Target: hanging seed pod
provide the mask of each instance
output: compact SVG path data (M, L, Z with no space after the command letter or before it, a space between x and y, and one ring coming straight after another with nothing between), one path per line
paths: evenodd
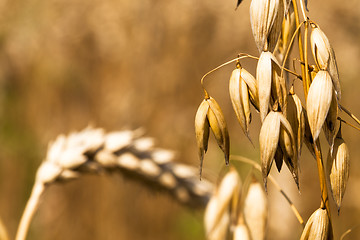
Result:
M310 86L307 98L306 109L307 107L307 115L314 142L318 137L322 127L328 114L331 102L333 89L331 81L331 77L327 71L319 71Z
M224 233L224 230L218 230L225 227L223 221L224 216L230 217L229 212L231 206L237 205L239 198L242 184L240 177L236 170L231 169L224 177L216 190L210 200L207 206L205 211L204 220L206 231L208 236L211 236L211 239L223 239L221 238L214 238L219 234L218 232Z
M241 68L241 78L245 81L247 86L249 90L250 101L257 111L259 111L259 102L257 86L256 79L247 71L243 68Z
M234 228L233 233L233 240L251 240L250 233L246 225L244 224L239 224Z
M267 222L267 214L268 208L266 195L263 188L260 183L255 180L250 184L244 203L244 215L245 221L249 229L251 235L251 239L256 240L261 240L265 239L266 228Z
M302 234L300 240L328 240L333 239L331 226L328 215L326 211L326 209L323 209L319 208L311 215L306 224Z
M226 211L219 215L218 208L218 200L216 197L212 197L208 203L205 211L204 218L204 222L206 234L206 239L217 240L223 239L225 240L228 233L228 231L230 224L230 216L229 211Z
M289 4L284 1L285 12L286 12L283 23L282 24L281 34L279 39L278 48L278 54L277 56L281 63L282 62L285 54L289 46L292 37L296 29L296 25L294 9L292 3Z
M331 149L332 149L334 142L335 137L337 132L338 132L340 124L338 120L337 121L338 113L338 106L335 95L333 93L332 99L327 117L326 116L325 122L323 128L325 135L326 138L329 144Z
M298 159L297 146L291 126L287 119L281 113L280 118L281 125L280 129L279 146L281 147L283 155L284 162L285 162L293 177L298 188L299 188L298 174Z
M330 74L334 87L337 99L339 102L341 99L341 88L339 79L339 75L334 51L330 44L330 43L324 32L318 27L312 24L312 30L310 40L311 47L314 58L317 65L321 70L327 70Z
M298 157L298 159L301 153L301 150L304 137L305 127L305 118L303 109L300 98L295 94L290 94L289 96L288 94L287 107L287 118L290 124L293 131L297 147Z
M250 18L252 30L254 37L259 52L266 51L273 51L275 47L281 31L281 26L284 16L284 8L283 3L279 0L252 0L250 7Z
M207 116L208 111L209 109L209 105L205 98L200 105L197 111L195 118L195 130L198 149L200 161L200 177L201 179L202 168L204 155L206 152L208 147L209 131L209 122Z
M268 52L262 52L259 59L257 66L257 74L256 74L258 90L259 102L259 106L261 121L263 121L268 113L271 96L272 95L275 100L279 103L281 108L284 108L285 104L286 92L286 88L284 79L280 77L280 67L275 57L272 53Z
M264 181L265 187L266 188L266 180L271 168L274 157L278 146L280 133L280 117L281 113L277 112L270 112L265 119L262 125L259 136L260 149L261 159L262 173Z
M249 126L251 119L250 104L250 100L249 96L252 91L256 92L256 85L253 83L256 81L249 78L249 74L253 78L246 70L241 68L234 69L230 78L229 87L230 96L232 103L233 108L236 114L238 121L246 136L251 140L249 136ZM244 74L250 84L251 88L249 88L247 83L244 79Z
M340 129L335 139L334 144L332 152L330 148L328 155L327 164L328 174L329 176L332 195L335 202L339 211L340 211L341 203L345 192L348 179L349 175L350 164L349 157L349 152L346 144L342 138L341 133L341 129Z
M200 179L201 177L202 167L204 154L207 150L207 147L209 135L209 127L210 127L216 139L219 146L224 153L225 157L225 162L227 166L229 163L229 147L230 145L229 140L229 136L226 123L222 112L219 105L217 103L212 97L203 100L199 107L195 117L195 129L197 142L199 151L200 163ZM206 112L206 117L204 116Z

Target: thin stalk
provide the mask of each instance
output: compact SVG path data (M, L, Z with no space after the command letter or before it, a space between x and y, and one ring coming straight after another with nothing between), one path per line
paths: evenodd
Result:
M21 219L18 228L15 240L25 240L27 235L30 224L35 213L38 208L40 199L44 191L45 187L42 183L35 183L34 187L33 187L31 195L27 203Z
M300 59L301 62L304 62L304 52L303 47L301 30L299 30L298 35L298 43ZM306 74L305 66L301 65L302 74L303 78L303 86L305 97L306 100L308 89L306 80ZM296 0L292 0L293 6L294 6L294 10L296 26L298 28L300 24L299 13L297 4Z
M277 189L283 196L286 200L290 206L290 207L294 214L297 219L304 229L305 225L303 219L300 214L299 212L289 197L280 186L277 182L272 176L270 173L268 176L268 178ZM229 157L233 160L238 161L251 165L261 173L262 172L261 167L259 164L247 158L240 156L233 156L233 155Z
M308 65L308 28L309 24L306 20L305 24L304 37L304 57L305 77L305 81L302 82L305 82L304 91L306 87L305 98L306 98L309 90L310 82L309 70Z
M357 130L360 131L360 128L355 126L352 124L351 124L339 117L338 118L339 121L344 123L350 126L351 127L352 127Z
M360 120L353 114L347 109L345 107L341 105L340 104L340 108L347 114L356 122L360 125Z
M331 214L329 204L328 192L326 182L325 172L323 162L322 156L320 143L319 138L314 145L314 148L317 162L317 166L318 170L319 178L321 193L321 201L320 208L324 209L325 207L326 209L330 220L331 218Z

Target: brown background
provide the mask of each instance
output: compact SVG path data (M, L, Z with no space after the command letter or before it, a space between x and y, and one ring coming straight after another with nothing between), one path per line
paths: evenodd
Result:
M9 231L11 238L15 236L16 228L32 186L36 169L45 156L47 143L59 134L82 129L89 124L104 128L108 131L145 127L148 135L155 138L158 146L175 150L179 161L196 166L198 162L193 123L196 110L203 97L199 80L204 73L242 52L258 55L251 33L248 11L250 0L246 0L235 12L235 0L227 1L184 0L180 1L156 0L131 1L127 0L0 0L0 215ZM31 225L29 239L204 239L201 211L195 211L181 206L166 196L151 191L120 176L91 176L63 185L52 186L46 193L42 204ZM343 94L343 104L360 117L359 97L360 51L360 8L358 0L338 1L309 0L310 18L318 23L328 36L335 50L340 71ZM254 113L251 135L255 144L255 149L244 137L232 111L228 93L228 80L233 66L228 66L207 78L206 86L222 107L230 129L232 153L246 156L255 160L259 159L258 135L259 124L258 115ZM343 134L351 153L351 175L339 217L332 201L334 229L337 238L346 230L360 224L360 207L359 132L345 125ZM279 174L273 171L280 184L291 197L305 219L319 206L320 197L316 163L304 147L301 160L300 195L286 168ZM270 208L268 239L299 239L301 228L283 198L269 185ZM223 165L222 155L212 137L204 168L204 175L215 183ZM255 66L254 60L246 60L243 65L254 74ZM249 170L248 166L239 165L243 180ZM355 229L348 239L360 238L360 229Z

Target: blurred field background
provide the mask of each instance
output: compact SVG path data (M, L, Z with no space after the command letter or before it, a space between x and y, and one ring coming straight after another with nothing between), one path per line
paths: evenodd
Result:
M202 75L214 67L235 57L240 51L258 55L251 33L248 11L250 0L245 0L235 12L235 1L190 1L144 0L140 1L82 0L0 0L0 215L13 239L17 226L33 183L36 169L45 156L47 144L59 134L82 129L91 124L109 131L144 127L147 135L155 138L158 146L177 151L177 160L198 167L198 161L193 123L196 110L203 97L199 81ZM183 207L167 196L149 190L120 176L91 176L62 185L54 185L46 192L44 200L32 223L28 239L203 239L202 212ZM360 117L359 93L360 55L360 5L358 0L338 1L309 0L310 18L318 23L330 39L336 53L343 91L343 104ZM360 224L360 133L344 125L343 136L349 147L351 156L350 178L339 217L332 203L334 230L337 238L346 230ZM256 148L248 142L236 121L228 94L228 81L233 66L229 66L208 77L206 84L211 94L217 99L225 114L230 130L232 152L259 160L259 149L257 140L259 121L255 113L250 131ZM316 163L304 146L301 160L300 195L286 168L279 174L273 171L281 185L292 198L305 220L319 207L320 195ZM269 218L268 239L298 239L302 230L283 198L269 185L270 214ZM210 149L205 159L204 175L215 183L223 170L222 154L211 136ZM247 60L243 65L254 74L255 61ZM237 164L245 179L249 167ZM347 239L360 239L359 227Z

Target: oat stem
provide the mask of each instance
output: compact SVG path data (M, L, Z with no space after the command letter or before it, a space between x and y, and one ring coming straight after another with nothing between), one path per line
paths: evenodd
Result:
M328 214L329 221L331 227L331 213L329 203L328 192L326 182L325 173L322 156L320 142L318 138L315 144L314 143L314 148L317 162L317 166L318 170L319 178L321 193L321 201L320 208L324 209L325 208ZM331 230L332 232L332 227Z
M304 229L305 225L303 219L300 214L299 212L289 197L283 190L277 182L272 176L270 173L268 176L268 178L274 185L277 189L283 196L286 200L290 206L290 207L294 214L297 219ZM229 157L233 160L238 161L251 165L261 173L262 171L261 166L257 163L245 157L234 155L236 156L232 155Z
M345 107L341 105L340 104L340 108L347 114L356 122L360 125L360 120L353 114L347 109Z
M350 233L355 229L359 227L360 227L360 225L356 225L355 227L351 228L346 231L341 235L340 240L343 240L345 237L346 236Z
M18 240L25 240L27 235L28 230L32 219L39 205L41 197L45 188L46 187L42 184L36 183L35 184L32 190L31 195L26 205L25 209L21 218L20 222L15 239Z
M301 62L304 62L304 52L303 47L301 30L299 30L298 33L298 43L300 59ZM305 66L301 65L302 74L303 78L303 86L305 97L306 98L308 90L308 88L306 80L306 75L307 73L305 69ZM300 24L298 8L296 0L292 0L292 1L294 8L295 19L297 28L298 28ZM306 18L305 19L306 21Z
M360 131L360 128L355 126L352 124L351 124L339 117L337 119L341 122L342 122L350 126L359 131Z

